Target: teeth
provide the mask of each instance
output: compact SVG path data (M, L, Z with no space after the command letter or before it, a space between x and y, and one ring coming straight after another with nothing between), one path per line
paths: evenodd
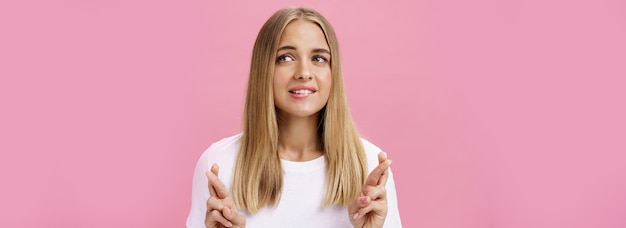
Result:
M309 94L313 92L310 90L304 89L300 89L302 90L296 90L292 91L292 93L297 94Z

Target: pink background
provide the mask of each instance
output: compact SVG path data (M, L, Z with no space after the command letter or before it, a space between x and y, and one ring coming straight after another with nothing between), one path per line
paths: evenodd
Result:
M359 1L245 1L186 1L108 0L84 1L67 0L61 1L0 1L0 227L183 227L189 209L192 171L201 152L214 141L238 132L252 45L262 23L276 10L286 5L307 5L318 9L332 22L340 39L351 108L362 135L384 149L392 160L404 227L626 227L626 42L626 2L621 0L550 0L508 1L486 0L469 1L451 0L381 1L366 4Z

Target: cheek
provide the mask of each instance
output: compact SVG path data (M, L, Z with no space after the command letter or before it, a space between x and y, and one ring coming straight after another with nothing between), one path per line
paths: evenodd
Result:
M320 83L329 88L331 87L333 78L332 79L332 75L330 71L330 70L328 70L321 74L320 75Z
M330 90L332 89L332 82L333 80L332 75L329 70L329 72L319 76L319 85L321 88L325 88L324 91L324 97L328 98L330 94Z
M273 81L273 89L274 93L278 92L276 90L280 88L281 88L281 79L279 75L278 74L274 74Z
M280 68L276 68L274 74L273 79L273 83L275 86L279 85L283 85L287 83L288 83L290 77L289 74L288 70Z

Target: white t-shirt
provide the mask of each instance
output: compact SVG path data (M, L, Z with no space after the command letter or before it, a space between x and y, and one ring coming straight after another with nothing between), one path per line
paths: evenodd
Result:
M313 160L304 162L294 162L281 159L284 172L283 181L283 187L280 200L276 207L264 207L253 215L244 210L238 211L246 217L246 227L252 228L261 227L352 227L346 206L323 206L323 201L325 194L325 164L324 157L322 156ZM219 178L229 189L232 183L236 158L241 142L241 133L221 140L213 144L203 153L198 162L194 174L192 188L192 203L190 212L186 223L188 228L205 228L206 203L209 197L208 182L205 172L214 164L219 164ZM401 227L401 222L397 204L397 198L393 176L390 170L386 187L387 193L388 211L385 222L383 227ZM377 156L381 149L362 138L363 145L368 162L369 173L379 164Z

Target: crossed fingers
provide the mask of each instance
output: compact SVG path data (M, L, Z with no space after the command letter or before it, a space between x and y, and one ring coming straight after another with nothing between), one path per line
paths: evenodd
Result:
M371 171L366 180L366 182L362 189L361 196L349 206L349 211L353 224L358 224L358 226L362 226L366 222L380 224L384 223L384 219L386 216L387 209L386 194L386 188L385 188L389 174L388 168L390 167L392 161L387 159L384 153L382 151L378 156L379 165ZM362 217L366 215L372 219L367 219L367 221Z
M230 196L227 187L218 179L219 167L215 163L211 168L211 170L206 172L206 175L208 179L208 185L210 196L207 202L207 209L205 221L205 225L208 227L219 227L219 225L227 227L245 227L245 216L239 215Z

